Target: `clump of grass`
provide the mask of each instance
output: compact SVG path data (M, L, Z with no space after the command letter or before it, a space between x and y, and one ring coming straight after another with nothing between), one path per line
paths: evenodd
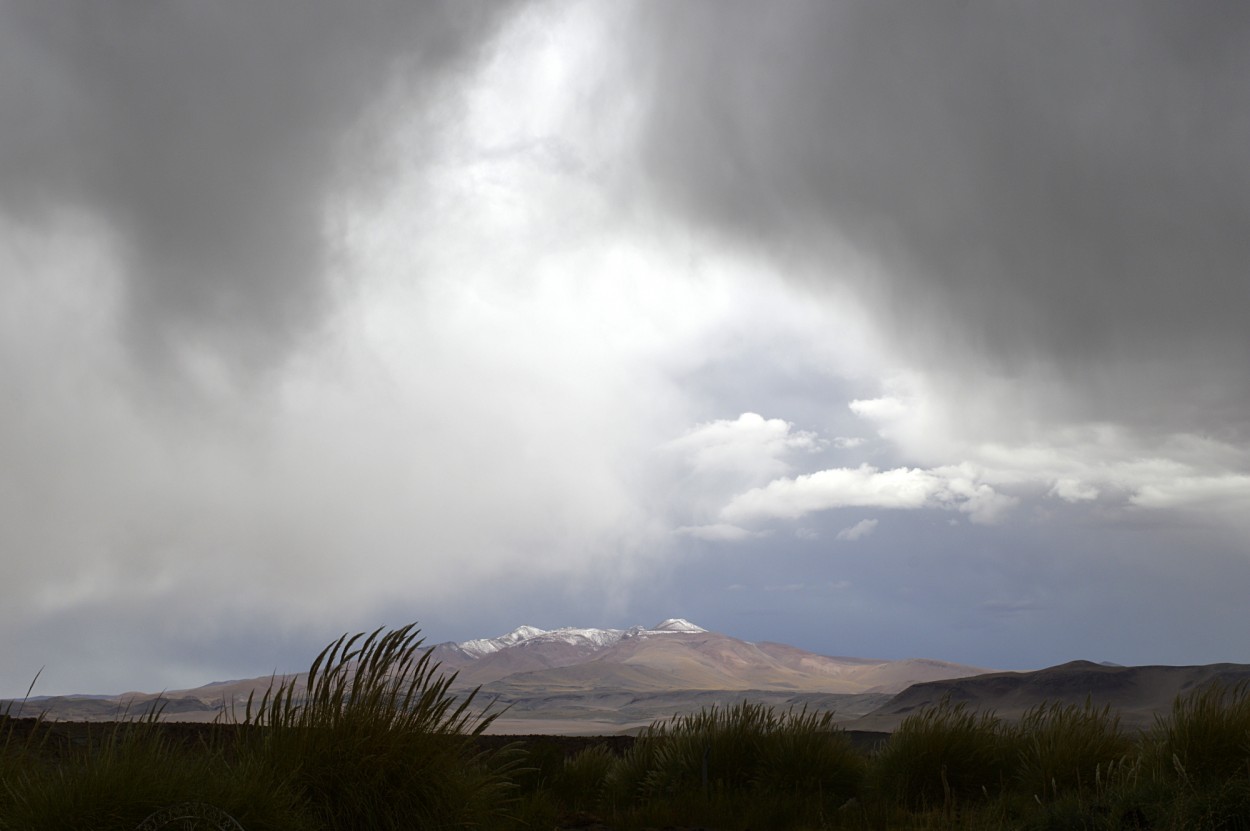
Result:
M488 765L473 749L472 738L485 730L496 716L472 710L476 691L459 700L449 691L455 675L440 675L414 624L396 630L344 635L318 655L308 673L306 693L298 696L296 682L290 679L268 689L256 707L249 697L244 723L260 727L259 759L292 786L317 820L330 829L392 829L452 827L483 821L501 809L509 787L506 766Z
M879 799L896 802L908 808L921 810L941 807L949 811L956 803L999 794L1014 772L1016 752L1015 734L991 712L977 713L969 710L964 703L952 704L947 698L906 718L873 760L871 782Z
M554 797L571 810L578 811L591 809L600 805L609 773L618 761L618 757L607 746L593 745L582 750L564 762L562 767L552 779L551 788Z
M21 716L42 671L41 669L35 676L22 699L6 701L0 709L0 810L11 790L5 785L25 768L35 764L49 733L43 729L46 713L41 711L28 717L34 720L34 726L21 731L25 735L19 738L16 723Z
M760 747L760 763L754 778L755 787L772 793L809 794L840 805L859 792L866 768L866 758L862 752L854 748L844 731L835 725L833 712L815 713L804 710L796 712L791 711L779 719Z
M316 657L304 687L287 678L247 704L244 730L222 730L193 742L161 728L158 712L93 728L84 741L58 742L47 728L13 734L0 716L0 831L48 831L71 828L131 831L146 815L178 803L206 803L232 816L250 831L330 831L334 829L485 828L552 828L580 813L600 815L614 828L708 825L732 831L755 828L1067 829L1197 828L1250 829L1250 694L1245 687L1210 686L1178 700L1139 743L1126 736L1107 707L1045 704L1028 711L1017 728L947 700L907 718L884 747L869 757L854 749L829 715L745 703L656 722L622 757L596 745L567 760L558 749L537 747L522 767L514 752L477 753L475 739L495 718L474 709L475 694L457 698L413 627L341 637Z
M1247 831L1250 827L1250 779L1244 776L1209 781L1196 788L1182 788L1174 797L1164 814L1170 827L1190 829L1217 829L1221 831Z
M723 827L814 827L826 824L825 818L859 791L866 758L853 748L843 731L834 724L834 714L792 710L780 712L764 705L745 702L727 707L713 707L653 724L622 757L613 759L602 777L602 805L626 825L670 825L696 822Z
M58 831L69 828L89 828L98 831L131 831L151 812L182 802L205 802L228 813L251 831L302 831L311 827L298 807L296 795L265 771L228 764L217 745L189 746L171 739L157 723L158 711L142 720L127 720L102 726L82 744L58 748L55 753L34 752L22 754L20 769L4 771L4 800L0 804L0 828L15 831Z
M1088 788L1092 794L1117 763L1123 762L1134 750L1133 740L1121 730L1119 716L1111 714L1109 705L1097 709L1088 698L1083 706L1042 703L1026 712L1018 726L1020 755L1016 780L1025 794L1043 799L1054 799L1066 793Z
M1156 770L1166 775L1174 775L1182 781L1197 784L1233 777L1250 777L1250 687L1244 684L1231 687L1216 682L1199 689L1184 697L1177 696L1169 716L1158 718L1151 736Z
M676 717L656 725L649 740L657 744L652 768L645 786L651 795L675 794L679 792L742 789L749 785L757 772L764 738L777 729L777 717L774 711L762 705L744 702L727 708L712 706L694 714Z
M695 792L738 791L761 788L778 789L807 793L825 790L831 798L851 796L858 786L863 765L842 731L833 724L833 713L813 714L805 710L780 712L761 704L743 702L726 708L710 707L691 715L679 716L654 726L639 742L651 745L649 769L642 788L650 796Z
M611 766L605 775L601 792L606 807L611 810L624 810L647 797L649 775L654 767L660 740L656 725L652 725L643 731L632 746Z

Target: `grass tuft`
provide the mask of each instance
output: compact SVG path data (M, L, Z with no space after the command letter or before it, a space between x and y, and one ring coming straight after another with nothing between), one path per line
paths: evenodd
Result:
M949 812L959 803L984 799L998 795L1014 774L1016 759L1015 734L992 713L977 713L968 709L964 703L953 704L944 698L940 703L907 717L874 759L871 782L879 798L895 801L916 810L939 808Z
M256 760L292 786L319 823L330 829L357 829L366 818L371 829L441 828L473 824L502 810L510 787L506 769L475 752L472 738L485 730L496 716L472 710L476 691L459 700L449 691L455 675L441 675L413 624L396 630L343 636L320 652L309 670L306 691L300 694L294 678L270 687L257 705L249 697L244 724L261 728Z
M251 831L302 831L311 827L299 810L295 795L261 769L229 764L219 746L190 747L170 739L153 718L103 725L82 744L62 747L53 755L35 753L25 755L21 769L4 771L4 797L0 805L0 828L15 831L60 831L71 828L89 828L98 831L132 831L144 818L159 809L183 802L206 802L226 811Z
M1187 696L1176 698L1169 716L1158 718L1152 735L1154 750L1153 762L1158 773L1174 776L1182 782L1198 784L1236 776L1250 777L1250 687L1244 684L1231 687L1216 682L1196 690Z
M658 826L687 824L696 816L701 823L724 827L801 827L810 823L828 825L825 819L858 793L867 761L834 723L834 714L776 710L759 704L744 702L728 707L709 707L695 714L679 716L652 725L623 757L613 759L602 777L600 805L626 824Z
M855 750L829 714L779 710L748 702L657 722L619 757L606 744L590 746L567 760L558 742L480 752L478 738L495 716L475 709L476 695L456 696L413 627L343 636L317 655L302 686L297 676L274 681L258 701L249 698L243 723L203 732L165 729L158 711L80 732L51 724L0 719L0 831L48 831L73 828L129 831L156 810L182 803L205 803L235 818L248 831L320 831L476 828L500 829L714 827L723 831L837 829L1250 829L1250 695L1245 687L1208 686L1176 700L1171 712L1140 737L1127 737L1106 707L1043 704L1027 712L1016 727L947 700L909 716L885 745L873 753Z
M1083 706L1042 703L1026 712L1018 726L1019 744L1018 784L1025 794L1047 800L1084 789L1095 790L1104 775L1133 752L1135 743L1120 729L1119 716L1111 714L1109 706L1096 709L1088 698Z

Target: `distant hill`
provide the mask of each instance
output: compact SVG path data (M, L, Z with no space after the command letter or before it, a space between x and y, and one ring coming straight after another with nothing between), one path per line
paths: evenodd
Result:
M1192 666L1144 666L1130 667L1076 661L1032 672L998 672L957 679L935 680L912 685L872 712L852 723L859 730L893 730L907 716L948 696L953 703L966 702L969 707L984 711L991 710L1006 719L1017 719L1028 709L1042 702L1082 704L1088 699L1098 706L1108 706L1120 713L1122 724L1131 728L1151 726L1156 716L1167 712L1178 695L1185 695L1215 681L1230 685L1250 681L1250 665L1228 663Z

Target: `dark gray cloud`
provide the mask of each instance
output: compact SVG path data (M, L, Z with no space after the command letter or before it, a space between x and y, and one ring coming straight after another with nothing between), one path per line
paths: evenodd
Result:
M39 693L159 689L301 667L330 637L419 618L433 639L483 637L525 624L624 626L678 616L750 639L776 639L839 655L924 656L1019 668L1083 657L1129 662L1245 659L1211 632L1244 631L1249 465L1244 442L1250 336L1244 326L1247 198L1246 33L1240 7L1085 4L596 4L532 1L520 12L454 2L295 3L0 0L0 387L0 551L10 552L0 586L0 694L21 694L42 665ZM153 402L146 393L184 369L204 370L206 395ZM972 525L956 508L986 494L1013 500L997 525ZM775 482L783 498L732 526L724 509ZM901 490L882 481L941 495L930 508L886 509ZM645 198L623 206L613 185L640 181ZM1002 436L1024 416L1039 419L1038 437ZM1186 433L1161 442L1128 424Z
M839 237L884 266L858 279L914 362L953 376L974 368L1008 377L1045 376L1062 394L1040 390L1033 405L1059 419L1118 421L1156 430L1200 429L1230 440L1250 436L1250 375L1245 370L1250 348L1250 112L1250 7L1236 3L969 3L791 2L769 5L708 2L641 6L634 47L649 75L651 99L642 157L652 187L694 217L779 253L830 258Z
M348 138L366 134L369 119L392 119L428 101L450 72L463 65L492 32L507 5L385 0L346 4L334 2L45 2L14 0L0 4L0 209L22 222L41 224L68 210L94 214L116 235L125 258L125 332L146 361L183 347L207 350L237 366L271 361L322 311L325 300L325 206L332 188L350 181L355 188L383 168L374 145Z

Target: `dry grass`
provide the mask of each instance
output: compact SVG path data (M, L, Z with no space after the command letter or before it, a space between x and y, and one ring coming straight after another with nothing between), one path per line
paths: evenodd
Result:
M538 747L525 763L514 749L483 755L474 742L495 716L477 709L474 695L458 699L413 627L341 637L313 661L306 689L293 681L275 682L258 701L249 699L242 724L195 743L173 740L153 716L94 727L85 742L51 748L40 744L38 729L19 739L0 722L0 831L46 831L75 828L129 831L154 810L179 802L208 802L233 816L249 831L444 828L552 829L574 811L591 811L619 830L663 826L802 831L806 829L1250 829L1250 696L1245 688L1206 687L1179 699L1152 731L1128 736L1108 708L1040 704L1014 726L949 701L911 715L885 745L872 755L855 750L828 714L786 711L748 702L657 722L621 757L595 746L570 759Z

